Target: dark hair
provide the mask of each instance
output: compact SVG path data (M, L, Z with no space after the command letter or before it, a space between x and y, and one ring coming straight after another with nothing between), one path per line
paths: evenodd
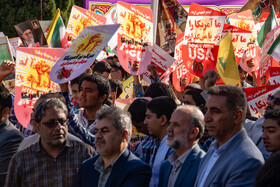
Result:
M108 62L100 61L98 63L94 65L93 70L93 72L97 72L101 74L104 72L112 73L111 72L111 67L109 63Z
M39 98L41 100L42 99L46 100L45 99L57 98L58 99L65 104L66 104L66 100L65 99L61 94L55 93L44 93L46 94L42 94Z
M121 81L113 79L109 79L111 88L111 92L116 92L116 98L117 98L122 94L123 90L123 85Z
M70 85L73 86L75 84L79 84L80 80L85 76L87 75L83 73L84 74L82 74L74 79L70 81Z
M125 71L119 62L114 62L111 66L112 70L113 69L121 70L122 76L122 78L126 78L128 76L126 71Z
M175 101L171 98L166 96L160 96L162 97L157 97L152 99L147 105L147 110L148 108L151 112L156 114L157 118L162 117L160 116L165 115L167 118L169 122L170 119L172 114L177 107L177 105Z
M149 97L153 98L161 96L167 96L171 98L175 101L177 99L175 94L171 87L170 86L164 83L160 82L154 82L156 83L152 83L145 92L145 97Z
M79 87L79 92L81 88L81 83L82 85L83 81L88 81L96 84L99 92L98 96L100 97L104 95L106 95L106 98L103 103L105 103L109 96L110 92L110 84L108 79L103 76L99 74L90 74L92 75L88 75L84 77L80 80Z
M276 121L279 126L280 126L280 109L277 109L273 110L265 114L264 117L266 119L270 119Z
M0 110L1 112L4 108L8 107L10 110L12 106L12 98L11 94L7 88L3 85L0 85Z
M276 154L272 154L265 163L263 167L260 170L257 177L256 178L255 187L272 187L279 186L280 182L280 153L274 153Z
M132 102L128 109L128 111L131 115L132 121L137 123L142 122L144 122L145 118L146 107L149 102L148 100L144 99L136 99L136 100Z
M40 123L42 119L45 115L45 110L55 106L63 110L66 116L68 115L68 111L66 106L65 103L63 103L60 99L56 98L50 98L52 99L47 99L42 101L37 107L34 113L34 118L37 123Z
M226 105L231 113L232 114L238 110L238 109L242 109L240 110L244 111L243 122L245 121L247 108L247 101L244 92L239 88L235 86L227 85L220 85L218 86L214 86L209 89L207 93L210 95L224 96L227 98Z
M193 89L195 88L192 89L185 93L185 95L191 95L196 104L196 106L201 106L201 103L204 107L206 102L204 99L201 95L201 91L202 92L204 91L200 89Z

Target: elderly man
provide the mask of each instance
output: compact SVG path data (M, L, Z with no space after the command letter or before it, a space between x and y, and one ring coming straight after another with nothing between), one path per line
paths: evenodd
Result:
M131 138L132 126L130 116L127 112L115 107L102 109L96 113L98 121L95 130L95 141L96 149L99 155L88 160L83 163L79 171L76 182L73 186L88 186L92 187L99 186L112 186L116 187L127 186L148 186L151 175L151 168L137 157L133 153L127 149L127 147Z
M243 91L238 87L226 85L228 86L215 86L209 89L208 93L210 95L206 103L206 112L204 121L210 135L214 137L215 141L211 145L205 157L201 160L195 184L195 186L253 186L259 168L263 165L264 161L262 154L248 136L243 126L245 118L247 101Z
M167 145L175 150L170 156L167 161L163 163L160 169L159 186L162 187L171 187L176 186L193 187L195 180L199 164L202 158L206 154L200 148L197 143L200 137L202 137L204 129L204 117L202 113L198 108L194 106L189 106L187 105L178 107L173 113L170 120L170 124L167 128Z
M67 114L68 112L65 104L55 97L51 99L47 99L41 102L36 109L34 116L39 134L40 134L40 140L36 143L25 149L15 154L10 163L5 185L10 187L17 186L71 186L75 180L79 166L81 166L82 162L93 155L93 150L85 146L85 144L78 141L67 140Z

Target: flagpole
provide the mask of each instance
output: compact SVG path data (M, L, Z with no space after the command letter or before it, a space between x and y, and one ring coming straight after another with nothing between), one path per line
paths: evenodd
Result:
M152 0L151 4L151 8L153 12L153 44L157 43L156 42L157 25L158 18L158 14L159 0Z

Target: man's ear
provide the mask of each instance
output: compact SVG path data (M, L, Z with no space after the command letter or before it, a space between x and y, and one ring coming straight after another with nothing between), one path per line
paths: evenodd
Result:
M245 112L239 109L240 110L237 110L234 114L234 122L238 124L242 123L244 115L245 115Z
M99 98L102 104L103 104L107 97L107 95L105 94L99 97Z
M124 130L122 133L123 142L125 140L129 141L128 140L128 136L129 134L127 130Z
M34 122L36 123L33 125L35 125L37 129L37 133L40 134L41 130L41 126L38 122Z
M189 135L189 139L194 140L196 140L196 136L197 137L199 133L199 129L200 128L194 127L190 129L189 133L188 137Z
M4 118L5 120L9 117L10 113L10 108L8 107L6 107L2 110L1 114L3 115L1 115L3 120Z
M167 124L168 124L168 120L166 116L165 115L161 115L163 116L160 116L161 124L163 126Z

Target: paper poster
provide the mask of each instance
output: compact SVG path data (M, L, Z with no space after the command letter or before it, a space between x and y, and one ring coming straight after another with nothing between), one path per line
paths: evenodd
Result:
M13 58L12 54L11 47L9 44L8 38L6 36L2 36L1 38L0 36L0 64L2 64L4 60L9 60L14 61ZM7 76L4 80L8 80L16 78L15 77L14 71L13 73Z
M236 14L229 16L229 21L231 26L232 25L252 32L251 38L249 38L253 41L257 36L257 30L255 22L253 17L252 12L249 8L248 10L240 12Z
M242 57L239 64L242 68L244 70L247 72L251 72L255 71L259 68L260 60L262 53L262 52L261 48L257 45L256 41L252 43L248 43L245 52ZM252 60L253 64L251 62Z
M19 24L15 25L15 28L22 41L22 47L38 47L47 46L47 42L40 24L37 18L32 20L28 20Z
M233 26L232 25L224 24L224 28L223 30L222 37L223 37L229 32L231 32L232 42L236 59L237 64L239 64L242 57L245 52L245 51L247 47L247 43L249 42L251 35L251 31L250 31Z
M163 75L175 61L176 60L172 57L166 52L158 46L159 45L154 44L153 49L153 53L151 63L152 64L157 66L157 70L159 78L161 78ZM143 79L150 84L151 84L150 77L150 73L151 72L147 71L143 73Z
M116 32L120 25L116 24L114 25L88 26L86 27L72 43L72 44L62 56L61 56L53 67L50 73L50 78L55 82L61 84L72 80L77 77L90 67L90 66L94 61L102 49L103 50L112 36ZM65 74L61 77L57 77L62 68L66 69L65 70Z
M123 82L123 91L121 95L120 94L119 99L133 98L134 97L133 92L133 83L134 79L133 76L131 76Z
M26 128L30 120L30 114L33 112L32 109L36 101L40 96L41 94L51 92L56 92L60 91L59 85L51 81L49 74L53 65L60 56L64 53L64 49L40 48L17 48L17 54L15 84L15 102L14 100L15 113L18 121Z
M269 67L272 67L279 66L279 63L274 60L273 60L272 56L268 55L267 52L270 49L271 45L276 38L280 33L280 26L278 26L267 34L267 35L262 48L262 55L260 61L259 67L257 75L257 84L258 86L262 85L266 85L269 79L270 74L268 70L269 70Z
M189 42L202 43L210 43L219 45L218 44L218 43L221 39L222 32L226 16L225 14L216 10L212 9L193 3L190 6L188 18L185 31L184 41L184 45L185 45Z
M143 73L147 70L147 66L151 63L152 54L153 32L153 22L152 10L148 8L141 7L119 1L117 5L118 15L118 21L121 25L118 34L118 46L117 50L118 54L118 58L124 70L133 75L138 75ZM135 63L139 63L139 67L137 71L134 66Z
M247 100L251 115L255 117L259 118L263 116L265 111L265 107L267 106L267 98L269 94L273 94L272 95L280 89L279 85L270 85L272 86L253 87L249 88L245 88L244 91L246 95Z
M106 17L100 15L90 11L74 5L72 8L66 32L66 34L69 39L70 36L70 40L74 41L77 37L83 30L86 26L100 25L104 25L106 22Z
M184 63L179 64L181 65L176 66L175 70L173 72L172 79L173 83L172 81L174 87L177 91L182 92L187 85L193 82L194 75L189 72Z
M271 12L263 12L260 18L259 25L260 23L260 29L268 17L270 13ZM280 26L280 14L276 14L277 21Z
M188 20L186 26L184 39L183 46L183 60L186 66L191 73L202 78L207 71L216 67L216 63L219 43L222 37L222 32L225 18L225 14L221 12L193 3L192 3L189 10Z
M270 81L271 85L280 85L280 67L271 67L269 68L270 74Z

